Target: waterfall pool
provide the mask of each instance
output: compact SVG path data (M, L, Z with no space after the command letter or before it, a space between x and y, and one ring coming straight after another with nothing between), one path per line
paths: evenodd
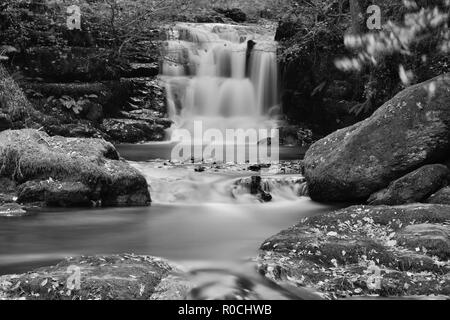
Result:
M150 182L153 201L152 207L136 208L73 209L45 209L28 216L11 219L4 219L0 225L0 274L23 273L41 266L51 265L68 256L132 253L163 257L190 268L213 270L201 275L201 281L217 281L216 286L222 287L229 279L230 274L236 272L247 274L250 279L255 279L256 275L252 259L257 255L259 247L265 239L296 223L303 217L320 214L333 210L333 206L315 203L306 197L297 197L288 185L272 184L274 199L271 203L259 203L251 194L235 200L230 192L237 180L256 174L246 170L246 165L203 172L195 172L196 165L172 166L161 160L129 162L141 171ZM123 156L133 159L140 153L129 153L120 148ZM279 179L301 177L297 174L275 175ZM156 149L147 154L162 155ZM217 267L228 271L218 275ZM280 296L269 295L275 299Z

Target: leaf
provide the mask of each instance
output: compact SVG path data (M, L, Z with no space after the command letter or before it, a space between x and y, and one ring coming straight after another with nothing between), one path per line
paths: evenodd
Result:
M315 96L315 95L323 90L326 84L326 81L324 81L315 88L314 89L311 94L311 97Z
M412 71L406 71L403 66L404 65L400 65L399 68L399 76L401 80L404 85L408 85L411 83L413 76L413 75Z
M0 47L0 51L2 51L4 53L14 53L19 51L14 47L9 45L4 45Z
M74 113L78 115L82 110L83 109L82 106L75 104L72 109Z
M44 287L48 282L48 279L47 278L43 280L40 285L42 286L40 287Z

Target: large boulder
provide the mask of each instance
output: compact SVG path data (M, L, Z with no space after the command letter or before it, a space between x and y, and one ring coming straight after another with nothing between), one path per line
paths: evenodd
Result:
M146 180L139 172L124 161L120 160L117 151L111 143L98 139L65 138L57 136L50 137L46 133L31 129L9 130L0 133L0 161L2 165L0 175L12 179L19 184L18 190L21 202L43 202L48 205L66 206L85 205L93 204L107 206L130 206L135 205L142 206L149 205L151 200Z
M374 205L397 205L424 201L428 197L443 187L447 185L450 177L450 170L445 165L438 164L434 165L426 165L394 181L385 189L371 195L368 201L369 204Z
M388 186L390 182L426 164L443 162L450 152L450 73L410 87L401 92L381 107L369 118L350 127L337 131L312 145L305 155L305 173L309 186L310 195L314 200L325 201L343 201L366 200L371 194Z
M387 296L415 296L438 295L450 296L450 283L448 264L450 235L448 225L450 221L450 206L425 204L411 204L396 207L384 206L355 206L327 214L303 219L300 223L268 239L262 244L258 262L258 271L271 279L281 283L286 281L294 285L310 287L322 292L331 298L374 295Z

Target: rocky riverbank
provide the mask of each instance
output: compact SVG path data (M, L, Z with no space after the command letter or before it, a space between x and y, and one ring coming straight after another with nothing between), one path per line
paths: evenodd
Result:
M8 9L0 12L0 52L4 52L3 48L8 48L7 53L9 60L0 65L0 94L3 100L0 104L0 127L17 129L29 127L30 117L26 114L14 116L9 112L10 96L6 91L11 88L12 77L17 82L35 111L32 120L49 135L102 138L108 141L134 143L144 141L159 141L165 139L165 131L172 124L166 117L165 87L158 79L160 55L159 50L160 37L159 28L164 22L139 21L139 32L135 21L136 7L144 3L125 2L117 7L101 1L80 1L81 29L70 30L67 25L66 9L73 4L66 1L59 2L35 0L9 2Z
M326 294L328 298L344 298L360 296L380 296L389 297L412 296L450 296L449 265L448 260L450 256L450 207L445 205L413 204L395 207L383 206L356 206L330 213L322 216L304 219L298 224L266 240L261 247L261 252L258 258L258 267L260 272L271 279L282 282L286 281L299 286L311 287Z
M450 152L450 75L446 75L409 87L387 102L369 118L352 126L337 131L312 145L307 152L304 160L306 181L311 198L318 201L329 201L367 203L372 206L354 206L321 216L304 219L298 224L268 239L262 244L258 260L260 272L275 281L286 281L301 286L312 287L327 294L328 298L343 298L372 295L389 297L410 296L450 296L449 267L450 247L450 208L448 200L448 186L450 182L448 159Z

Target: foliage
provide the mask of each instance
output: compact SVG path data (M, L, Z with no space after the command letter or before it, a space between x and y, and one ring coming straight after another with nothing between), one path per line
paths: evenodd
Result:
M77 115L78 115L91 103L91 99L97 99L98 97L97 95L93 94L87 94L77 99L76 99L70 96L66 95L61 96L58 100L51 96L47 98L47 103L54 102L56 101L62 106L66 109L71 111ZM36 97L36 93L34 94ZM37 94L40 95L38 92Z
M349 70L362 71L365 66L377 66L383 63L386 57L402 56L404 63L409 63L412 69L407 69L401 62L397 65L399 77L404 85L410 85L414 80L414 60L420 59L420 63L426 63L431 55L438 54L445 56L450 52L450 32L448 28L450 8L450 0L436 0L433 7L425 6L421 7L414 1L407 0L403 2L408 12L404 16L402 23L397 23L392 21L388 21L380 32L361 35L347 35L345 38L345 46L356 52L356 56L352 58L344 58L336 61L336 66L343 70Z
M286 21L282 27L289 30L282 30L285 36L277 40L284 40L283 45L286 49L281 52L280 59L281 63L288 63L295 60L304 53L319 52L323 50L334 50L338 47L342 47L340 40L343 36L343 30L339 24L344 20L342 15L336 15L336 8L339 4L339 0L328 1L324 0L316 0L305 2L299 0L294 2L291 10L282 18Z
M0 100L4 102L0 106L6 113L10 115L11 119L14 121L22 119L30 113L33 109L31 105L20 88L2 65L0 63Z

